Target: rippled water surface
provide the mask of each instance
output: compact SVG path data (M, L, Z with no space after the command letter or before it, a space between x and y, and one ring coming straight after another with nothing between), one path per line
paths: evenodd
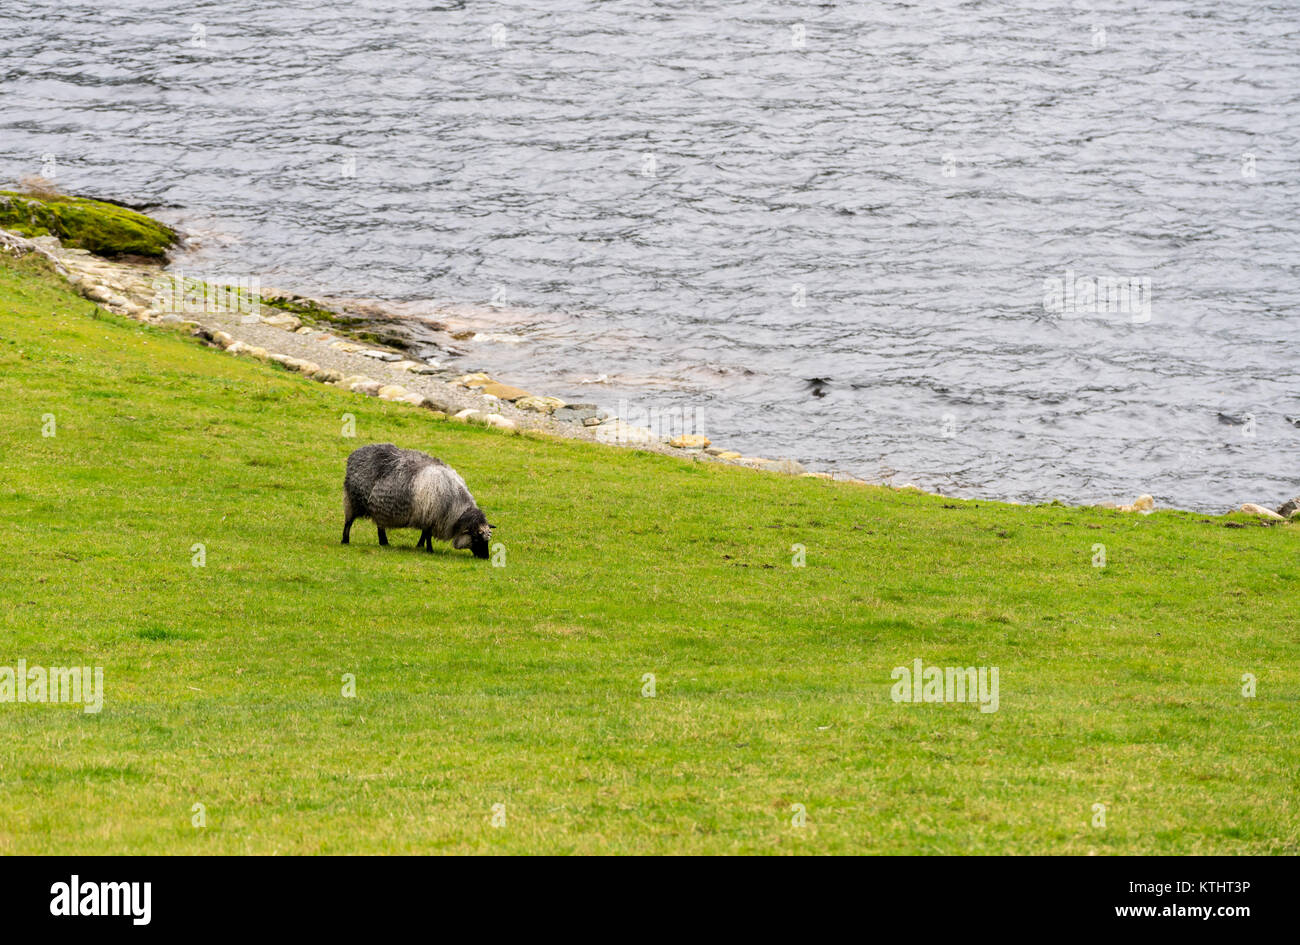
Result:
M133 202L202 235L202 249L175 263L191 274L258 273L268 286L408 302L416 312L456 302L484 331L462 361L539 392L672 418L685 413L722 446L965 496L1103 501L1152 492L1161 503L1219 511L1242 500L1273 504L1300 491L1300 282L1300 14L1287 4L1161 3L878 3L422 2L1 2L0 7L0 177L53 171L62 188ZM1075 276L1149 279L1151 311L1094 315L1047 310L1044 279Z

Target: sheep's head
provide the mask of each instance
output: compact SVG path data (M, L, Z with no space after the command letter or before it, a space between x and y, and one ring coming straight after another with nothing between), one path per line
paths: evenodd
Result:
M475 557L486 560L489 556L489 546L492 529L483 512L477 507L463 514L457 522L452 542L453 548L460 549L470 548Z

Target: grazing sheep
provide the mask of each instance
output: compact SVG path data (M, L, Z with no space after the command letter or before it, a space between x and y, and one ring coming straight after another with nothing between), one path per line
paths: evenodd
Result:
M344 487L344 508L345 520L342 543L347 545L352 522L359 517L368 517L377 522L379 545L387 545L386 528L418 528L422 533L416 547L424 546L430 553L432 537L451 542L455 549L471 548L475 557L487 559L492 527L476 504L461 476L440 460L415 450L401 449L391 444L376 444L357 449L348 457Z

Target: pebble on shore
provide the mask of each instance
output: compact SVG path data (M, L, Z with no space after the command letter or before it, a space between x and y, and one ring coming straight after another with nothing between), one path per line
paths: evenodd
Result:
M564 402L558 398L552 397L530 395L517 399L514 403L517 408L550 415L554 415L557 409L565 406Z
M601 421L607 418L607 414L594 404L562 404L555 407L552 415L555 419L567 422L580 423L586 425L588 420L593 420L596 422L589 425L596 425Z

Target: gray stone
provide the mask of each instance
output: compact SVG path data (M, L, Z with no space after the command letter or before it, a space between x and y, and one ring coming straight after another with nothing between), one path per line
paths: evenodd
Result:
M528 410L549 415L553 414L556 409L565 406L564 402L558 398L541 396L530 396L516 399L514 403L516 408L522 410Z
M36 251L37 244L34 240L30 240L8 231L0 230L0 248L12 255L21 256Z
M1277 508L1277 513L1285 518L1290 518L1295 516L1297 512L1300 512L1300 495L1285 502Z
M269 316L265 316L261 319L265 324L281 328L287 331L297 331L301 326L301 320L295 316L287 313L282 313Z
M592 418L601 419L605 415L595 404L568 404L556 408L552 415L554 419L567 422L580 423Z

